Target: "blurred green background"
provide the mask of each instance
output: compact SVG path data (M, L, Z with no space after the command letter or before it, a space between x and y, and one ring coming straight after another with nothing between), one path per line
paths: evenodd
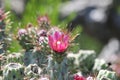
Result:
M59 18L59 8L61 7L59 7L62 2L69 1L67 0L28 0L28 2L27 3L24 11L21 18L17 17L14 12L11 12L11 16L10 17L12 22L13 22L12 26L12 30L14 34L17 34L17 30L20 28L24 28L27 24L28 23L33 23L31 24L37 25L37 20L36 20L38 15L48 15L48 16L50 19L51 25L55 26L66 27L66 26L70 20L71 20L76 16L75 13L71 14L69 17L64 20L60 21ZM76 43L80 43L71 49L73 49L76 53L79 49L85 49L94 50L98 53L99 53L103 46L99 41L96 41L96 39L92 38L84 33L80 27L79 26L79 30L80 34L75 40ZM18 43L17 40L13 40L10 48L8 49L12 52L17 52L21 50L22 49ZM9 5L10 0L6 0L5 3L5 7L6 11L10 11L11 10L10 3Z

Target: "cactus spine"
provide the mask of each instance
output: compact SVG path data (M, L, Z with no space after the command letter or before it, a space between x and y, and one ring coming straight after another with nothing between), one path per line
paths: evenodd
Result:
M48 60L47 53L39 51L35 51L35 53L32 49L31 51L26 52L24 56L24 62L26 66L30 64L34 64L35 63L42 68L45 68L47 66Z
M95 59L94 68L93 66L93 71L96 72L96 71L98 72L100 71L98 70L105 69L109 66L108 65L104 60L100 59Z
M94 51L87 50L89 51L84 50L80 50L79 52L80 56L79 54L79 59L78 60L80 69L83 75L85 75L89 74L90 71L91 73L94 63L94 59L95 61L96 55Z
M29 77L30 78L38 78L40 75L42 71L42 69L36 64L32 64L28 65L25 69L25 75Z
M61 55L57 54L56 55L55 54L53 58L53 56L49 56L48 61L48 65L47 69L48 73L50 76L50 80L68 80L68 73L69 75L68 71L69 67L68 69L68 60L64 54Z
M97 76L97 80L118 80L118 78L115 72L113 71L104 70L100 70Z
M23 54L19 53L11 53L13 54L9 54L7 57L7 63L18 63L23 64Z
M1 9L0 10L0 54L5 53L6 48L5 39L6 35L5 37L5 25L4 21L5 15L4 11Z
M73 53L69 53L67 56L67 57L71 62L70 66L71 65L76 65L74 66L73 66L70 70L72 70L73 67L75 68L74 69L76 68L80 70L84 76L85 75L86 75L90 73L91 72L94 65L94 61L96 57L96 53L92 50L80 50L77 54ZM74 71L78 71L76 70L74 70ZM69 64L69 63L68 62L68 64Z

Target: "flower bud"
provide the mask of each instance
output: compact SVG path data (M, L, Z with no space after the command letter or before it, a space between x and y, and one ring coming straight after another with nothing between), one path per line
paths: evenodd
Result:
M27 35L27 33L26 29L19 29L18 34L19 37L26 35Z

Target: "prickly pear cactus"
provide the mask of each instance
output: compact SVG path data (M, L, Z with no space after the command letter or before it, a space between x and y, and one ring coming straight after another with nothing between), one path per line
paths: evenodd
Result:
M21 64L17 63L8 63L10 64L6 65L3 71L3 79L6 80L23 80L24 76L24 68Z
M29 65L25 68L25 72L24 72L27 77L32 78L36 78L34 77L38 78L42 72L42 69L36 64L31 64Z
M102 59L95 59L94 68L93 66L93 71L96 72L97 71L98 73L99 70L108 68L108 64Z
M97 76L97 80L119 80L115 72L113 71L104 70L100 70Z
M23 64L23 54L21 53L11 53L13 54L9 54L7 57L7 63L18 63Z

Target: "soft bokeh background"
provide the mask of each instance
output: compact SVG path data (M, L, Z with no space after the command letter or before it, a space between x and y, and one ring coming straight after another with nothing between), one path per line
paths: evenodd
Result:
M67 27L67 25L73 20L75 20L76 16L78 16L80 11L81 12L83 11L81 10L89 6L84 5L85 1L91 2L87 0L84 0L82 3L82 0L6 0L1 0L2 4L2 7L4 7L5 11L11 11L11 21L13 21L12 28L13 33L16 34L17 34L17 30L20 28L24 28L27 24L27 23L31 23L35 25L37 25L37 20L36 20L38 15L48 15L48 16L50 19L51 24L57 26L55 25L62 27ZM80 49L85 49L94 50L99 54L103 48L107 43L103 43L98 39L90 35L83 30L84 28L84 26L80 24L76 26L80 26L78 30L80 30L80 34L79 37L76 38L75 42L80 43L74 47L75 51L78 51ZM12 52L17 52L21 50L21 48L16 40L15 40L13 41L12 42L11 47L8 49ZM118 14L120 14L120 6L116 6L115 8ZM101 4L105 4L110 3L109 0L105 0L105 1L109 1L105 3L104 0L101 0ZM98 4L93 2L95 1L93 0L90 1L94 3L92 4L92 3L88 5L91 5ZM76 3L80 2L81 5L77 6L78 5L74 3L76 2ZM67 10L66 7L67 5L71 5L71 7L67 7ZM70 8L72 10L73 8L73 11L70 12ZM109 7L105 8L107 9L111 8ZM67 16L63 14L66 13L67 15ZM103 8L105 7L107 6L103 6ZM97 33L98 32L94 33L97 34ZM119 19L118 20L120 23ZM79 9L76 9L77 8ZM79 20L78 21L79 23ZM103 32L104 34L104 31Z

